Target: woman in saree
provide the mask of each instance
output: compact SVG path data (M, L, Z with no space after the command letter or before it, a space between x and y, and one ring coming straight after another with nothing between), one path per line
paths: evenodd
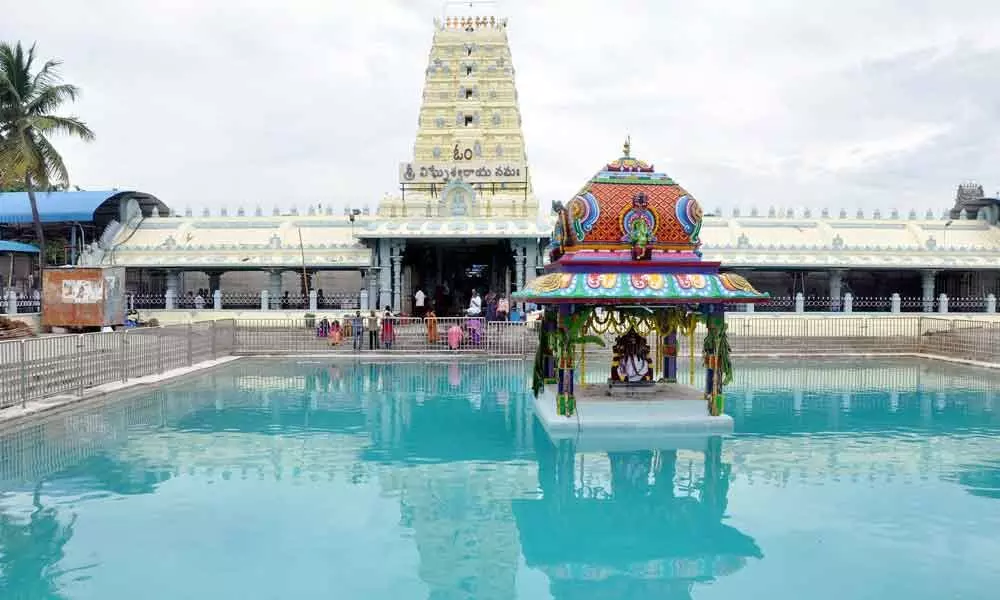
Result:
M342 331L340 321L334 320L329 329L329 336L331 345L339 345L342 340Z
M425 316L425 320L427 331L428 344L435 344L438 340L438 330L436 313L433 305L428 308Z
M391 349L394 339L394 319L389 306L386 306L383 315L381 325L381 331L382 341L386 349Z

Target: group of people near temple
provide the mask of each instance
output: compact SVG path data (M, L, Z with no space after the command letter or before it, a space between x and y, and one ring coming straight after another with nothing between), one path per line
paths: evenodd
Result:
M323 317L316 325L316 337L327 339L331 345L337 346L350 340L354 351L364 350L391 349L397 340L398 331L402 326L423 324L428 344L446 343L449 349L458 349L466 339L474 344L481 343L485 321L520 320L521 316L516 310L512 316L508 299L493 292L487 293L484 299L476 289L472 291L468 306L464 311L465 320L453 323L441 331L434 305L419 287L414 296L414 317L402 317L394 314L388 305L382 311L370 310L367 315L360 310L339 320Z
M329 339L331 345L339 345L351 338L354 350L363 350L367 340L368 350L375 350L380 348L391 349L396 337L396 319L387 305L381 315L372 309L366 316L359 309L353 316L346 316L341 320L331 320L324 316L317 324L317 337Z
M462 316L475 317L483 317L488 321L498 321L517 320L519 313L512 313L509 299L502 295L488 290L484 297L480 295L480 291L474 288L470 293L468 306L463 311ZM446 303L451 296L448 287L444 285L438 287L435 293L435 302L431 303L430 298L419 286L413 296L414 315L421 318L434 306L446 306Z

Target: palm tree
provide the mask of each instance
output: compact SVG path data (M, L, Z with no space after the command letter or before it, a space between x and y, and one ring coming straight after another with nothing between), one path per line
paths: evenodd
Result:
M26 52L19 41L16 45L0 42L0 171L7 179L16 178L28 193L34 229L39 247L44 249L44 236L35 196L35 189L52 189L54 185L68 185L68 172L61 156L46 136L56 133L66 134L90 141L94 139L94 133L81 121L75 117L66 117L53 114L64 102L75 100L79 92L77 87L62 82L58 73L59 61L50 60L35 71L36 54L34 44Z

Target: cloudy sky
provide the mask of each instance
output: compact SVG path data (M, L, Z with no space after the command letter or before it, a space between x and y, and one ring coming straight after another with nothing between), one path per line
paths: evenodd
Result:
M944 209L950 206L957 182L978 179L991 194L1000 186L1000 3L983 0L778 0L675 1L508 0L500 5L507 15L529 160L537 194L543 203L566 199L603 163L619 154L625 132L632 134L633 152L682 182L708 210L757 207ZM84 118L99 135L93 144L60 141L75 183L87 189L130 188L154 193L175 208L229 206L374 205L397 186L397 164L410 157L434 19L444 4L436 0L168 0L40 0L7 3L0 21L0 39L37 42L41 55L63 59L63 77L83 88L84 96L68 110Z

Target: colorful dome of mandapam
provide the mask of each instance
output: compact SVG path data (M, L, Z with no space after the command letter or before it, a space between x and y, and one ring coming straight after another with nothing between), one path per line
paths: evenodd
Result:
M623 156L606 165L566 205L556 205L557 219L550 245L551 259L543 274L513 297L543 304L633 304L652 305L718 303L748 303L765 301L769 295L760 293L743 277L734 273L719 273L720 262L703 260L699 251L703 212L694 198L667 175L655 172L653 166L630 156L630 144L626 141Z
M630 156L630 144L626 140L623 156L609 163L590 180L565 206L560 208L551 246L557 256L572 250L628 250L638 245L650 251L696 252L700 244L699 236L702 222L702 210L695 198L665 174L655 172L652 165Z

